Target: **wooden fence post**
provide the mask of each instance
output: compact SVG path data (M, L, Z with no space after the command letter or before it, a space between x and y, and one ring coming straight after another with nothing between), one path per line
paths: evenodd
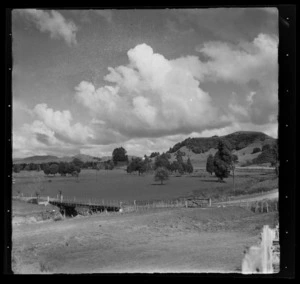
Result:
M62 204L63 200L63 195L61 195L60 197L60 201Z
M189 201L185 200L185 205L186 209L188 206L188 202Z
M209 200L209 207L211 207L211 198L207 199Z
M136 200L134 200L134 209L136 212Z

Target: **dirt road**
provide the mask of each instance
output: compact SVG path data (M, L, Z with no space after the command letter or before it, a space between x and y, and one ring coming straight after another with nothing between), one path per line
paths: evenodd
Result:
M151 210L139 213L100 215L81 217L54 222L44 222L13 225L13 239L12 264L14 272L23 274L40 273L116 273L127 272L131 273L144 272L236 272L240 270L244 247L257 244L262 226L268 224L272 226L277 222L275 213L255 214L240 207L229 207L227 208L190 208Z
M220 202L214 204L216 205L234 204L237 204L243 202L251 202L263 200L269 199L270 200L274 199L278 199L279 193L278 194L278 189L274 189L274 190L266 192L267 193L251 195L247 196L243 196L236 199L224 202Z

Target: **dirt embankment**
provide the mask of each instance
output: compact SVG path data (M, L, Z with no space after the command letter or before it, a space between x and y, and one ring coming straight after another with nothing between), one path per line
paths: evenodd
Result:
M52 221L58 218L59 219L62 217L60 213L59 208L50 204L46 205L48 206L43 205L39 205L23 201L17 200L13 200L12 205L12 223L14 226L22 224L27 224L39 222L44 221Z
M277 221L275 213L255 214L240 207L229 207L227 208L188 208L151 210L140 213L121 214L117 213L86 217L77 217L57 222L45 223L22 224L13 227L13 269L15 273L94 273L111 272L116 273L127 272L240 272L244 248L257 243L262 226L268 224L273 227Z

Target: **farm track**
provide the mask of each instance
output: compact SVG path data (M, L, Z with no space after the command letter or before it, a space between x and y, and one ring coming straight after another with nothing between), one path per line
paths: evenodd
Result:
M261 194L248 195L247 197L243 196L245 197L242 196L237 199L232 200L228 201L214 203L214 205L238 204L244 202L252 202L264 200L268 199L269 200L278 199L279 194L278 189L275 189L268 192Z
M276 220L275 213L255 214L239 207L229 207L227 208L180 208L156 210L151 210L139 213L135 212L127 214L113 214L74 218L49 223L21 224L13 227L13 271L18 274L45 273L77 273L166 272L240 272L244 247L257 244L260 230L265 223L273 226Z

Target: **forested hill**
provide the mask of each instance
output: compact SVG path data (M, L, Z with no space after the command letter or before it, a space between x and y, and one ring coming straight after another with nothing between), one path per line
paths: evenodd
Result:
M14 159L13 162L15 164L27 163L25 164L33 163L38 164L56 162L70 162L74 159L76 158L82 161L83 162L96 162L102 160L102 159L95 157L94 157L87 155L81 154L77 154L79 155L71 156L60 157L49 155L31 156L26 158L18 159Z
M212 148L216 149L220 139L226 140L231 147L231 150L239 150L245 148L250 144L257 143L261 145L261 147L267 144L271 145L275 143L277 139L275 139L261 132L244 131L234 132L234 133L223 136L202 137L196 138L188 138L183 141L176 144L168 150L169 153L174 153L180 149L180 148L185 147L191 151L196 154L204 153L208 151Z

